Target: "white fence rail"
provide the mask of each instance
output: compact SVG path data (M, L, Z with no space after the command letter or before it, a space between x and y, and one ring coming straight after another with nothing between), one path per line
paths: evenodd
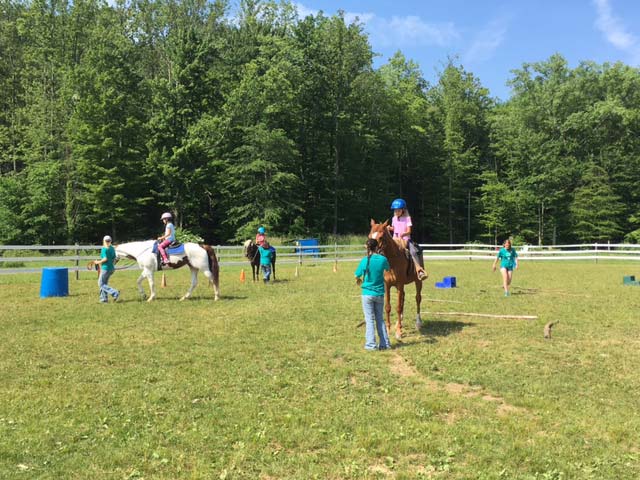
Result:
M60 266L67 267L79 277L79 271L85 270L87 262L97 258L101 247L94 245L55 245L51 246L33 245L0 245L0 274L29 273L39 272L43 267ZM597 262L601 260L640 261L640 245L632 244L588 244L515 247L522 261L559 261L576 260ZM364 247L356 245L275 245L278 264L295 264L352 261L360 259L364 254ZM425 261L436 260L454 260L485 261L494 259L499 246L475 244L421 244ZM221 265L246 265L242 246L214 246Z

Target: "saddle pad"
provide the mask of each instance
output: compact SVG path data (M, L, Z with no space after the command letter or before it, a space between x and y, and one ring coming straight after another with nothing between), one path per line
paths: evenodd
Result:
M184 255L185 253L184 244L179 244L178 246L174 247L169 246L169 247L165 249L168 255ZM159 253L158 246L158 242L155 242L151 251L155 254Z
M173 248L170 247L166 249L167 254L170 255L184 255L185 251L184 244L182 244L178 246Z

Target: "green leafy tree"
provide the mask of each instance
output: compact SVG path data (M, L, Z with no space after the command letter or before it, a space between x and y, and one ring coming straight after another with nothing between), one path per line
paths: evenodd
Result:
M489 167L488 129L487 112L491 105L488 92L473 75L462 68L449 61L441 75L434 94L443 133L444 173L446 180L446 209L444 213L447 223L448 239L450 243L471 238L472 228L468 214L471 198L478 198L479 177L483 170ZM465 224L467 232L464 236Z
M609 178L605 170L592 163L587 169L582 179L581 185L576 190L574 200L570 208L574 224L574 231L577 238L583 242L598 242L621 239L623 231L621 224L624 207L619 197L614 192L610 185Z
M481 201L483 209L479 217L481 224L485 227L489 237L491 238L494 244L498 244L500 238L505 238L510 234L514 232L513 228L516 220L516 214L517 208L513 190L505 183L500 181L496 173L488 171L483 174L483 183L480 188L481 196Z
M227 221L236 233L235 240L245 239L253 234L258 226L263 225L271 230L282 231L287 227L299 212L295 199L300 197L300 182L296 175L287 171L287 164L296 163L297 151L292 140L288 139L282 130L270 130L265 125L260 124L242 129L242 144L231 153L227 173L226 190L228 195L236 199L236 203L229 209Z
M136 54L130 41L118 27L117 17L112 10L103 10L100 21L92 33L90 46L74 73L75 98L75 110L69 126L75 175L73 188L77 193L76 203L71 209L74 214L71 233L74 238L89 239L95 230L124 235L135 232L139 209L149 202L147 176L145 170L145 112L142 79L135 71Z

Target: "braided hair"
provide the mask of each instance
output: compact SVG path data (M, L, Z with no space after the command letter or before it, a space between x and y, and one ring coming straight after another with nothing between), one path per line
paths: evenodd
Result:
M363 279L366 279L367 274L369 273L369 269L370 261L372 254L374 254L376 249L378 248L378 242L374 239L368 239L366 243L367 251L367 262L365 270L363 277Z

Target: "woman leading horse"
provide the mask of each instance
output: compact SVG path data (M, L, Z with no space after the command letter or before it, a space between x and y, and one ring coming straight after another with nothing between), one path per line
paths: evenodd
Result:
M371 228L368 238L378 241L378 252L386 257L390 266L390 270L385 272L384 278L385 288L385 320L389 332L391 327L390 316L391 309L390 296L390 290L393 285L398 291L396 331L395 335L398 340L402 338L402 325L405 293L404 288L406 284L415 283L416 287L416 304L417 308L416 329L420 330L422 326L420 311L422 283L413 260L406 253L404 242L400 239L394 239L388 230L389 222L378 224L371 218Z

